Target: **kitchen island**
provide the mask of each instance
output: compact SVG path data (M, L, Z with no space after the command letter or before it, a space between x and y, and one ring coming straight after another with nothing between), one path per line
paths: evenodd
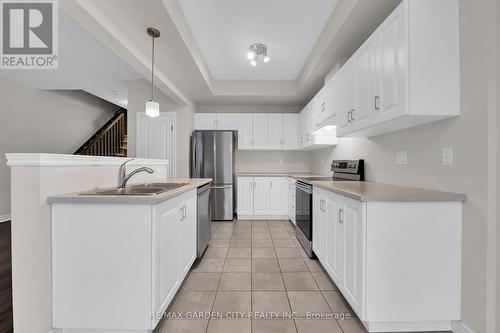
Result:
M380 183L344 181L311 181L313 188L313 220L312 249L327 272L366 328L370 332L449 331L453 321L461 320L461 263L462 241L462 204L467 196L461 194L406 187Z
M153 195L101 195L91 191L52 196L46 200L52 205L52 268L53 290L53 326L67 332L150 332L155 328L196 259L196 226L197 188L209 183L212 179L175 179L168 182L184 183L178 187Z

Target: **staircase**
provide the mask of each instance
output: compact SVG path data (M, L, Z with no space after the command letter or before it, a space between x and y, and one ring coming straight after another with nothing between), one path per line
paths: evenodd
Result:
M119 110L115 112L112 118L105 124L88 140L73 154L77 155L108 156L123 157L127 157L127 109L120 108Z

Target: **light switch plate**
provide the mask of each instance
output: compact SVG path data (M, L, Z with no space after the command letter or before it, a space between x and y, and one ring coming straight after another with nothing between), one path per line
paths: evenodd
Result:
M396 164L399 165L407 165L407 151L398 151L396 154Z
M447 147L442 149L442 166L452 166L453 164L453 148L449 147Z

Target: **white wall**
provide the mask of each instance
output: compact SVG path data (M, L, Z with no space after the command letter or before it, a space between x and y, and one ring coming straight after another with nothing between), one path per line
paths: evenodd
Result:
M18 152L73 153L105 123L119 107L82 91L40 91L22 86L12 81L0 77L0 217L10 214L10 169L6 165L5 153Z
M461 117L442 121L368 139L340 139L337 148L319 151L312 154L312 171L323 173L329 171L329 164L332 159L364 158L367 164L366 175L368 180L465 193L468 197L463 209L463 256L462 321L476 332L486 332L486 315L487 293L492 291L486 285L488 224L488 148L491 143L488 136L488 118L491 114L488 109L488 67L487 57L492 41L487 38L489 33L485 18L488 16L487 0L470 1L460 0L461 84ZM441 167L441 151L442 147L454 147L454 165L450 167ZM397 151L408 151L408 166L399 166L395 164L395 155Z
M235 169L236 173L241 172L304 172L311 172L311 167L310 158L311 156L309 152L293 152L271 151L249 151L237 150L235 154Z
M176 115L176 148L177 154L175 163L176 167L176 177L189 177L189 168L190 156L189 152L190 142L190 137L193 126L193 121L194 107L188 106L180 106L176 104L167 96L157 89L155 89L155 99L160 105L160 112L174 112ZM145 101L151 99L151 86L150 81L143 79L129 81L128 86L128 104L127 108L128 134L128 154L131 158L136 156L136 114L139 112L144 112L145 105Z

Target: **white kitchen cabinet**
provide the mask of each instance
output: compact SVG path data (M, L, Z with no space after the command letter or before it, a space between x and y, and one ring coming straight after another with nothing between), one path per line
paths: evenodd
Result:
M313 186L313 250L331 278L369 332L450 330L451 321L460 319L461 271L461 202L399 202L373 201L363 202Z
M182 234L180 224L171 221L180 221L182 216L181 210L177 202L167 202L159 206L157 213L157 218L154 226L155 232L155 238L154 243L156 247L154 250L155 256L153 264L156 276L155 283L154 303L155 309L166 309L170 301L173 297L179 285L179 273L181 269L180 260L182 256L181 248L183 243L179 241Z
M253 210L253 215L258 216L269 216L269 177L254 177L254 182L253 201L254 205Z
M342 204L328 193L324 197L325 205L324 203L325 215L325 248L326 258L324 263L324 267L331 277L337 281L343 276L344 272L344 234L344 223L340 223L339 218L339 206Z
M238 118L238 149L243 150L249 150L253 149L253 114L240 114Z
M332 79L341 85L341 106L337 112L338 136L366 137L394 131L454 116L460 115L460 78L458 1L454 0L433 1L429 0L404 0L384 21L337 73ZM352 90L353 102L346 103L346 90ZM354 87L346 76L349 70L353 72Z
M283 114L267 114L268 119L268 123L267 127L268 131L268 141L267 145L268 149L273 150L283 150Z
M290 221L294 224L296 224L296 211L295 207L296 203L296 189L295 185L296 183L295 179L291 178L288 178L288 203L287 207L288 211L288 217Z
M365 249L365 225L363 222L363 212L361 202L353 200L348 198L344 198L339 209L339 222L343 223L344 239L344 279L343 283L344 291L344 296L348 299L351 306L358 313L362 313L361 305L363 300L362 288L363 278L363 266L362 264L365 259L364 251Z
M298 121L298 114L283 114L283 122L282 120L283 128L282 134L283 138L283 150L298 150L299 146L298 135L299 126Z
M214 113L196 113L194 116L194 129L197 130L216 130L217 126L217 115Z
M268 139L269 141L268 132L268 114L253 114L253 150L268 150Z
M179 256L180 260L179 262L180 266L179 271L179 281L183 281L196 257L196 232L197 228L196 221L197 218L196 213L197 209L196 204L196 197L191 197L184 201L179 208L181 215L179 219L179 227L178 232L180 241L179 244Z
M238 130L238 114L228 113L218 113L217 116L217 130Z
M313 100L300 112L299 117L299 132L300 144L299 146L301 150L312 150L321 149L327 147L333 146L337 144L337 138L334 130L331 134L311 134L314 130L314 108L317 103Z
M196 113L194 117L194 130L238 130L238 114L228 113Z
M288 187L286 177L243 177L239 176L237 181L238 185L237 196L237 213L239 219L283 219L287 217L287 209Z
M377 46L376 39L368 39L358 50L353 58L352 68L353 66L353 105L350 117L352 122L355 122L356 126L367 126L372 124L376 115L375 111L378 105L375 105L378 101L375 96L375 92L377 80L376 63L376 48Z
M316 96L318 101L316 109L315 120L314 126L316 130L327 125L335 125L336 112L336 108L334 106L334 102L337 97L335 94L335 88L334 86L336 82L335 80L329 80Z
M299 150L299 141L298 137L299 133L298 114L283 114L240 114L238 122L238 149L243 150Z
M287 206L288 196L286 195L288 192L288 182L286 177L269 177L269 215L278 216L287 216Z
M354 99L353 95L354 91L354 70L352 62L347 62L341 69L337 74L334 79L338 81L338 85L339 97L338 106L339 108L337 120L337 136L340 136L344 133L348 132L353 125L351 117L352 111L354 108Z
M326 220L324 204L325 202L325 197L321 191L315 191L313 197L313 204L312 211L313 221L312 228L313 226L312 235L312 249L315 254L321 262L326 262Z
M196 218L197 194L195 189L158 203L144 204L77 202L52 202L52 251L53 325L54 329L69 330L77 327L83 331L115 332L129 330L133 328L138 332L152 331L157 325L161 316L170 304L195 259L196 251Z
M238 185L237 194L237 209L238 215L245 216L249 216L253 215L253 202L254 194L253 196L254 184L253 177L238 177L237 187Z

